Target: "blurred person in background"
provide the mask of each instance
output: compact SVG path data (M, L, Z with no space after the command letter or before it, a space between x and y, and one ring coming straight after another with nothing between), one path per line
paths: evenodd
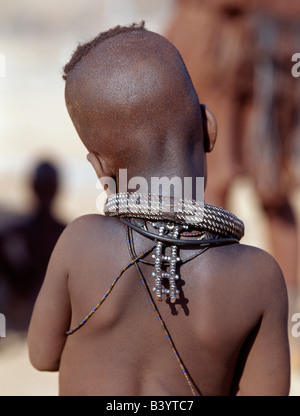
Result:
M0 244L0 255L1 275L6 281L5 287L7 288L5 298L1 300L4 304L4 310L7 320L7 329L22 330L27 330L34 303L43 281L49 259L58 238L66 226L55 218L52 211L54 201L58 190L59 180L57 168L48 161L41 161L34 170L30 185L35 198L35 206L31 215L25 216L14 224L6 228L2 233Z
M219 140L214 153L208 155L208 170L209 174L206 192L206 202L226 207L228 194L233 181L237 175L248 175L253 183L269 226L271 248L275 257L283 269L289 292L291 311L298 295L298 236L296 216L290 199L292 193L300 183L299 165L300 161L300 81L291 74L293 53L300 51L300 2L288 2L281 0L258 0L250 2L245 0L177 0L177 13L164 34L180 51L191 75L200 100L204 101L214 113L218 121Z

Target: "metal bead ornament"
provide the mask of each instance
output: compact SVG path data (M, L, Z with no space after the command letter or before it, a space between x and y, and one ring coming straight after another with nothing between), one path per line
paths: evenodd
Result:
M181 261L180 257L178 255L178 248L175 244L170 247L171 252L171 256L164 255L163 250L165 249L164 244L159 240L156 247L155 252L152 256L154 259L154 271L152 274L155 280L155 285L153 289L156 295L156 300L161 301L163 300L163 294L169 297L171 303L175 303L179 295L179 291L176 286L176 282L179 278L179 276L176 272L177 267L177 263ZM173 230L171 233L172 237L176 239L179 237L180 227L177 225L172 225ZM169 224L159 226L158 236L163 236L168 230ZM169 282L169 288L167 289L163 288L163 279L167 279ZM164 271L162 267L169 268L169 271Z

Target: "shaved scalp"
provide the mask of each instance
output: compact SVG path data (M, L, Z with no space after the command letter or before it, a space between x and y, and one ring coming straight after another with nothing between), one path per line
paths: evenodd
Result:
M186 68L178 51L168 40L158 34L146 30L143 24L126 27L118 27L102 33L90 42L77 48L70 61L65 67L63 76L66 81L65 96L68 110L74 125L81 139L88 150L101 156L112 173L116 173L118 169L133 166L141 172L164 163L177 163L178 159L175 155L179 152L181 157L187 158L192 146L202 140L201 113L198 98Z
M89 42L83 44L79 44L77 48L73 54L70 61L65 65L63 69L64 71L63 75L63 79L66 80L67 75L82 58L91 50L100 43L109 38L114 36L135 30L140 30L144 29L145 24L144 20L140 25L134 23L130 26L125 27L119 25L107 31L101 33Z

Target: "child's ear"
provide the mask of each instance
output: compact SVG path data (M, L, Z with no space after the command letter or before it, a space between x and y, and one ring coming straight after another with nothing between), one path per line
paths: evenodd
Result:
M96 173L98 178L111 176L111 173L107 166L105 162L98 154L92 152L87 154L87 159L92 165Z
M216 141L217 135L217 123L214 115L213 114L205 105L201 104L200 106L202 115L203 127L204 139L203 137L204 143L204 149L207 153L212 151L214 147Z

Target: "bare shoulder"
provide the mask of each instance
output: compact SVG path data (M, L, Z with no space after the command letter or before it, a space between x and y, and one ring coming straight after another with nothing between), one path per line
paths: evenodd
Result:
M233 258L231 260L236 262L237 266L238 267L245 271L246 270L254 277L255 275L259 279L261 279L262 283L269 285L269 284L274 285L276 282L280 284L284 282L284 277L280 267L278 263L272 255L262 249L255 247L241 244L237 244L232 247L232 254Z
M242 268L244 264L248 264L248 271L247 275L249 279L252 277L258 288L258 295L266 300L266 304L271 308L281 305L284 309L287 304L287 290L284 275L276 259L269 253L261 249L254 247L245 245L241 245L238 249L240 252L240 267Z
M272 255L261 249L255 247L242 244L234 244L224 246L216 247L208 251L202 269L205 273L207 280L211 280L209 284L217 290L219 289L231 296L235 296L261 306L265 309L268 309L275 306L275 302L285 305L287 301L287 293L284 276L279 265Z
M104 258L107 260L106 255L117 247L120 247L120 241L125 241L125 233L123 224L114 217L107 217L96 214L90 214L79 217L70 223L66 228L58 244L57 249L63 254L65 267L69 270L73 270L75 265L78 267L83 258L91 263Z
M104 227L107 220L107 219L108 218L98 214L89 214L78 217L74 220L67 226L66 231L69 237L76 235L82 235L89 234L95 227L98 229Z
M70 223L66 228L63 237L65 241L73 245L77 242L81 244L85 240L89 240L94 236L98 238L101 234L101 238L105 238L106 233L108 235L113 234L119 230L121 224L115 218L107 217L97 214L89 214L77 218Z
M252 246L241 244L234 244L230 245L217 247L210 251L210 255L214 258L214 263L216 267L225 267L225 270L230 270L252 276L253 279L259 278L274 283L275 280L283 280L282 272L279 265L272 255L262 249Z

